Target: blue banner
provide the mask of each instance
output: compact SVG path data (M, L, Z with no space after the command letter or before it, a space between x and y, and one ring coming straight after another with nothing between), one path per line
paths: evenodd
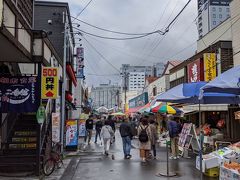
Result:
M1 76L0 79L0 112L4 113L13 112L37 112L37 110L40 104L40 100L39 85L37 76L19 76L5 77Z
M77 120L67 120L66 123L66 146L78 146L78 128L77 125L78 127L77 123L78 124Z
M84 78L84 69L82 68L81 68L77 69L76 79L77 78Z

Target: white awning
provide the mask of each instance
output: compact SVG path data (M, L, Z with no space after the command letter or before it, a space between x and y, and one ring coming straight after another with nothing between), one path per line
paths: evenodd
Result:
M201 111L228 111L228 104L201 104ZM197 104L195 105L191 105L183 106L183 112L186 112L199 111L199 105Z

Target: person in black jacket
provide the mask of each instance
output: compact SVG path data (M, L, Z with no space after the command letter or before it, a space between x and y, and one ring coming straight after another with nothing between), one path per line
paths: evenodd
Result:
M103 124L101 120L98 120L96 123L95 128L96 132L95 139L95 143L97 143L97 141L98 135L100 140L101 140L101 136L100 135Z
M127 119L125 119L123 123L120 125L120 129L119 129L121 137L122 137L123 146L123 150L125 159L130 159L131 157L130 150L131 152L131 144L132 134L132 130L130 124L129 124Z
M91 140L93 128L94 121L93 123L93 115L90 115L88 119L86 121L86 126L85 124L86 128L85 143L87 140L88 137L88 143L89 145Z

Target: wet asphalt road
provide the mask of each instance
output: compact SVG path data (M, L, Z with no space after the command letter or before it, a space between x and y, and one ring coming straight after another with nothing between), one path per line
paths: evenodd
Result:
M61 179L62 180L163 180L172 179L187 180L200 179L200 173L196 170L195 165L195 158L190 159L170 160L170 170L176 172L178 176L169 178L160 176L161 177L155 176L161 172L166 172L166 149L162 148L158 149L157 154L158 159L150 161L146 164L142 164L139 157L139 150L136 148L133 148L131 152L132 156L132 160L125 160L123 157L122 148L122 144L121 139L117 131L116 137L116 141L111 147L110 152L110 156L108 157L103 156L102 150L102 146L98 144L91 143L90 145L85 147L85 152L80 152L77 156L72 159ZM219 178L212 178L204 177L204 180L214 180ZM133 143L135 147L138 145L136 139ZM112 160L112 154L115 157Z

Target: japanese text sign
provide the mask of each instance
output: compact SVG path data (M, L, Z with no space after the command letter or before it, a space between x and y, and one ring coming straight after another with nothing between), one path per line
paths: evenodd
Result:
M202 56L204 56L204 70L205 74L204 72L205 81L207 82L213 80L216 76L216 57L215 53L206 53Z
M76 77L79 78L83 78L83 70L82 72L84 65L84 48L80 47L79 46L76 50L76 56L77 54L76 61Z
M38 108L40 103L39 96L40 95L39 90L38 78L35 76L13 76L9 77L5 76L1 76L0 79L0 112L4 113L15 112L36 112Z
M201 67L201 60L199 59L197 60L196 60L193 62L187 65L188 77L188 82L195 82L202 81L203 79L203 69Z
M43 67L42 69L42 73L41 77L42 81L41 86L41 98L44 99L56 99L58 96L58 68L47 67Z

